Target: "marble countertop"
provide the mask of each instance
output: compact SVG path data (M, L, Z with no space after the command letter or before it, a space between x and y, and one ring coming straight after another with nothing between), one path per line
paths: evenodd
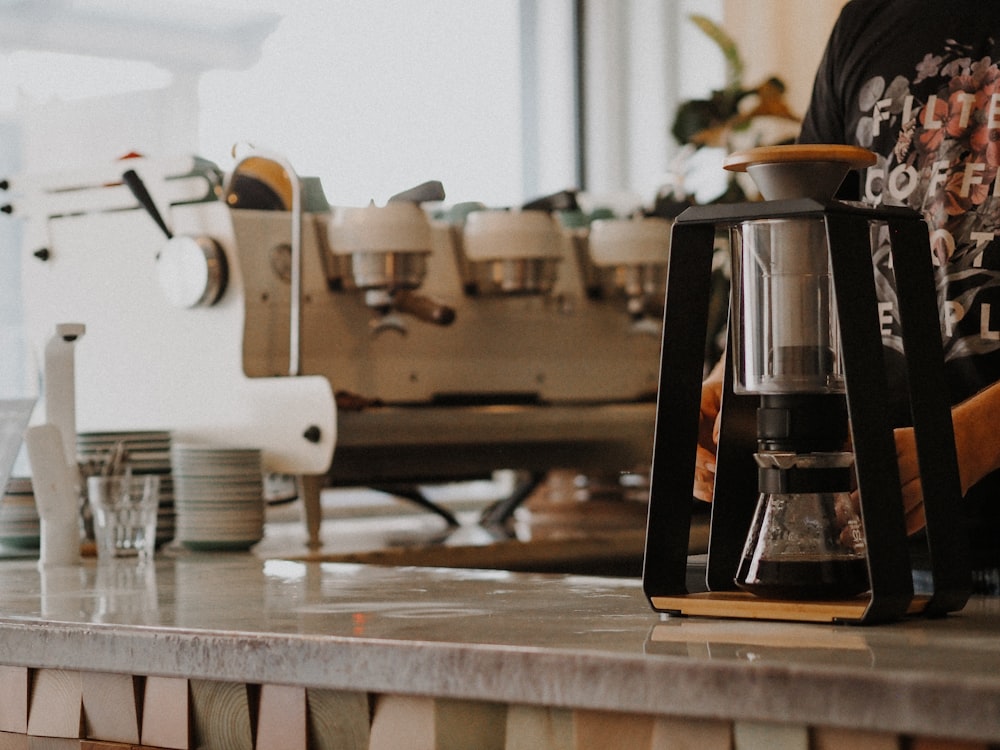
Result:
M267 559L251 554L192 554L162 555L152 567L84 561L82 566L39 571L35 560L0 561L0 664L312 686L659 714L805 723L993 741L1000 741L1000 598L973 598L963 611L947 618L862 627L698 619L663 619L649 608L637 579L515 573L489 570L389 567Z

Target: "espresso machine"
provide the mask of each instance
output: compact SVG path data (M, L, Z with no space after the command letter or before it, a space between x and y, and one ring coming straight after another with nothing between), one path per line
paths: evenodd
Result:
M658 337L665 289L671 220L661 216L636 216L625 218L599 218L591 222L586 238L587 254L595 269L594 275L595 290L602 295L621 298L637 332L643 330Z
M488 477L498 469L512 470L525 481L483 522L502 523L549 469L571 467L606 473L649 471L660 343L659 328L636 330L633 317L619 301L592 294L587 281L596 266L578 231L565 228L556 210L485 208L454 214L440 210L443 188L433 181L398 193L383 205L331 207L317 178L300 177L281 156L253 149L243 154L229 174L196 157L134 158L67 172L11 178L7 192L13 217L24 218L22 269L28 341L43 342L55 323L71 320L87 324L87 345L78 352L78 424L81 431L170 429L178 439L260 447L266 471L302 477L309 545L319 545L319 490L334 486L370 486L421 501L419 485Z
M862 148L820 145L759 148L729 156L725 168L750 173L765 200L755 203L693 207L674 222L663 328L663 344L643 578L644 589L654 610L670 614L876 624L914 614L939 615L962 609L971 591L970 566L957 508L960 492L927 228L916 213L896 208L875 209L831 199L849 170L873 164L875 155ZM729 231L734 272L717 460L704 584L689 592L687 546L701 395L701 358L713 242L718 230ZM925 535L933 591L914 593L914 568L906 534L872 264L872 240L888 233L909 383L909 402L918 447L927 523Z

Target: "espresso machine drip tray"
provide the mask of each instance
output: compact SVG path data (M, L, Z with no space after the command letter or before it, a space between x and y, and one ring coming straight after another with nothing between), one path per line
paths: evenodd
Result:
M648 464L655 406L652 402L584 405L531 404L379 406L356 411L341 410L338 415L339 438L335 458L328 475L332 485L364 484L376 476L382 482L434 481L487 476L499 467L540 473L557 466L583 466L595 471L615 471Z

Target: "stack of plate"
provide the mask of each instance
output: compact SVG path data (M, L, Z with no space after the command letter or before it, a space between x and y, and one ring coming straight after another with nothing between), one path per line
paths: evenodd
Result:
M0 544L6 547L21 549L38 550L40 543L40 521L33 493L31 478L14 477L9 480L0 503Z
M120 442L124 448L126 462L133 474L157 474L161 476L159 510L157 522L156 539L157 547L169 542L175 537L175 492L171 469L171 434L167 431L125 431L121 432L89 432L79 434L77 440L78 459L84 468L84 475L97 472L107 461Z
M257 448L228 448L191 444L175 444L171 449L177 517L177 540L191 550L245 550L263 538L265 502L261 454Z

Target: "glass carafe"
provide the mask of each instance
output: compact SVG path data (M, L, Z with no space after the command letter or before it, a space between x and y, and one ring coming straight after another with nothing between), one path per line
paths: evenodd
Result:
M794 600L821 600L850 598L869 589L865 539L861 521L847 488L824 491L781 491L782 487L770 487L764 479L761 488L779 490L761 492L736 577L736 584L742 589L763 597ZM846 452L799 454L798 453L756 453L756 459L764 477L771 471L776 476L798 471L814 477L850 470L854 455Z

